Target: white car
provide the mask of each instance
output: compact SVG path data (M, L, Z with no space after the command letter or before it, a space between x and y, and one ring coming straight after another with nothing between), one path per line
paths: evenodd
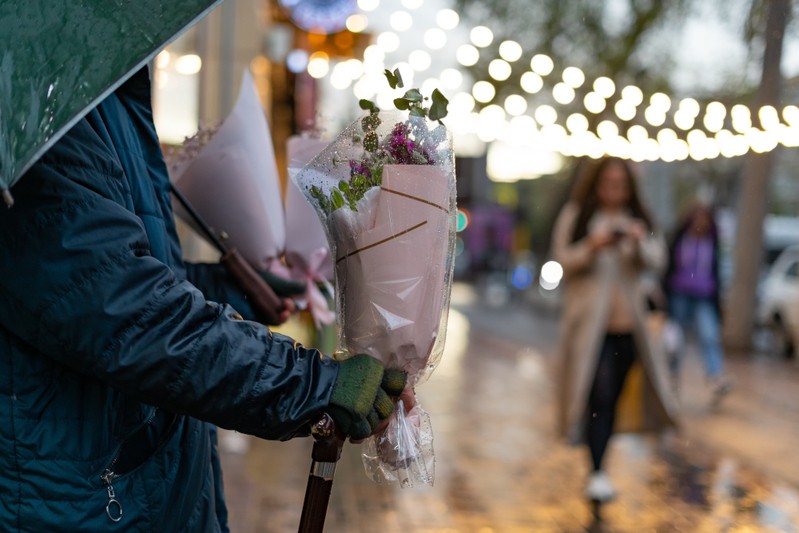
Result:
M784 249L769 270L763 282L758 311L758 321L772 332L774 351L786 357L794 357L795 347L799 347L799 245L793 245Z

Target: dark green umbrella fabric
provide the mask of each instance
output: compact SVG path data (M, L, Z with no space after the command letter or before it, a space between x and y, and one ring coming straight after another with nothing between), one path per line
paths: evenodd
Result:
M7 203L11 203L9 189L35 161L89 110L159 52L164 46L198 21L223 0L0 0L0 188Z

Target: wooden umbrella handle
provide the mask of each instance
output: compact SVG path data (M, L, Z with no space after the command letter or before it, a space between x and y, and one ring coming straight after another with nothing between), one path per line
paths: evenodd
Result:
M325 414L312 428L314 443L312 454L312 460L299 528L299 533L322 533L326 516L336 465L341 455L345 438L339 435L332 419L329 415Z
M247 295L247 299L258 321L268 325L276 325L280 323L280 314L284 308L283 302L266 282L235 248L229 248L222 257L220 261L242 291Z

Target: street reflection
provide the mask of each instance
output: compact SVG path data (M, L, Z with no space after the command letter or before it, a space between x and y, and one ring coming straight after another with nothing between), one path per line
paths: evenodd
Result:
M619 493L617 499L596 509L582 499L587 465L584 449L566 446L555 435L553 367L559 326L556 313L524 302L513 302L500 308L483 307L472 286L457 284L454 290L445 352L437 369L417 390L420 401L432 419L436 457L435 486L406 489L371 483L364 474L358 446L347 444L337 469L325 532L431 532L505 533L604 532L608 533L799 532L799 495L793 455L760 459L756 447L772 433L796 439L791 418L780 419L767 407L783 409L785 394L799 392L797 382L787 368L733 361L732 369L740 385L722 411L707 412L701 393L701 366L696 356L688 367L681 398L687 421L681 431L657 437L620 434L612 440L608 458ZM279 444L248 438L248 450L238 453L225 449L223 435L223 464L232 531L242 533L294 531L298 525L310 456L310 443L306 438Z

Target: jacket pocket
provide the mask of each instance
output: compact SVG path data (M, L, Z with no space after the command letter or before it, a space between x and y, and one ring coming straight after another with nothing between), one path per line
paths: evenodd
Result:
M124 495L116 494L115 483L140 469L168 443L178 424L179 416L155 408L151 414L136 428L120 441L111 458L102 469L95 472L90 481L94 486L105 488L108 500L104 510L111 522L121 522L124 511L123 505Z

